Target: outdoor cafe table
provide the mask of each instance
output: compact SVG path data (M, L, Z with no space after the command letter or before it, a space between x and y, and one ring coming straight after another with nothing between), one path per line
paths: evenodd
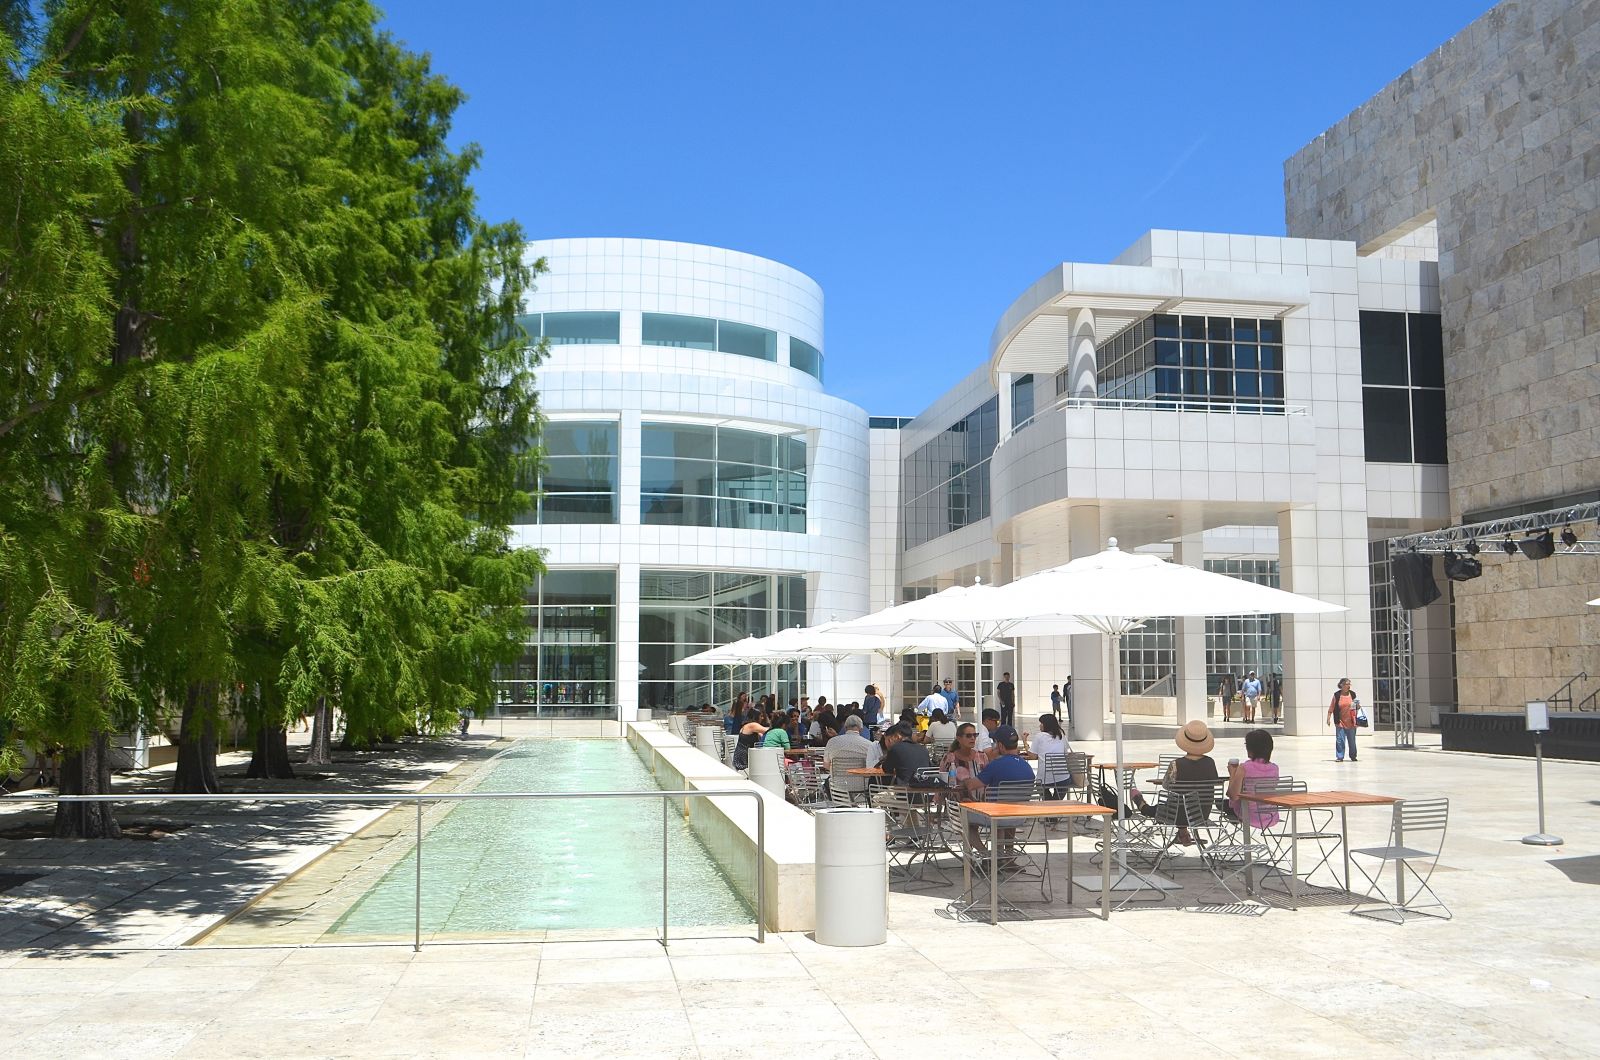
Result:
M1350 894L1350 858L1348 842L1348 809L1353 806L1392 806L1402 800L1392 796L1335 790L1273 794L1241 793L1241 801L1250 801L1288 811L1290 817L1291 871L1289 879L1290 909L1297 909L1300 896L1300 883L1298 851L1298 815L1301 810L1338 809L1340 819L1339 847L1343 857L1343 874L1344 892ZM1248 893L1254 893L1253 873L1254 859L1248 852L1252 851L1250 813L1241 813L1247 862L1245 876ZM1400 843L1403 837L1396 835L1395 842Z
M990 824L989 864L990 892L989 908L991 925L998 924L999 895L998 874L1000 845L997 830L1001 824L1095 816L1103 817L1102 832L1103 849L1109 850L1111 845L1112 810L1095 804L1054 801L1039 801L1022 803L972 802L964 801L959 804L968 818L983 820ZM1110 868L1113 858L1102 858L1101 919L1110 920ZM970 837L966 828L962 828L964 895L972 893ZM1068 828L1068 905L1072 903L1073 874L1072 851L1073 832ZM1045 871L1048 871L1048 836L1045 840Z

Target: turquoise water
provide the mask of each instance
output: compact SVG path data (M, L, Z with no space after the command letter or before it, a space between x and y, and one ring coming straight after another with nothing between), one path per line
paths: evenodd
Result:
M599 799L591 800L483 800L462 802L424 834L422 928L428 934L498 935L531 930L659 930L661 922L662 800ZM474 791L543 791L658 790L650 772L623 740L528 740L502 755ZM676 804L668 812L669 919L673 928L750 924L755 916L686 825ZM332 928L335 935L408 935L412 932L416 866L414 850L384 875Z

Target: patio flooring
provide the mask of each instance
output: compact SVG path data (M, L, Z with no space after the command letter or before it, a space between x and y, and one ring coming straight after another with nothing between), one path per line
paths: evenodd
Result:
M1450 795L1451 828L1435 887L1456 914L1451 922L1373 923L1327 905L1241 917L1182 908L1129 908L1106 921L1061 907L1026 922L957 923L942 915L948 894L891 894L889 943L862 950L826 949L803 934L683 941L544 942L390 947L107 949L0 949L0 1037L26 1056L273 1056L342 1055L724 1057L1093 1056L1169 1050L1223 1055L1600 1056L1600 964L1592 944L1600 913L1600 766L1582 763L1546 763L1548 827L1567 841L1558 849L1523 846L1519 838L1536 830L1531 761L1443 753L1436 749L1386 750L1380 735L1365 738L1359 763L1334 763L1331 738L1279 738L1275 761L1309 785L1407 796ZM1350 812L1356 845L1382 842L1388 814L1377 809ZM153 906L150 943L184 927ZM1171 742L1140 740L1128 751L1152 758ZM1212 752L1220 764L1241 750L1231 737ZM1109 746L1081 744L1103 758ZM0 872L29 871L0 860Z

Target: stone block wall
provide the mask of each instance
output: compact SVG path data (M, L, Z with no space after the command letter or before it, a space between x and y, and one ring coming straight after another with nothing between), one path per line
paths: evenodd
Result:
M1600 491L1600 0L1509 0L1492 9L1285 163L1286 221L1289 235L1354 241L1365 253L1380 252L1389 234L1413 232L1420 218L1433 218L1437 239L1444 338L1451 517ZM1561 557L1496 565L1481 580L1457 585L1458 696L1462 710L1504 709L1547 694L1581 669L1600 674L1592 617L1583 602L1600 594L1600 557Z

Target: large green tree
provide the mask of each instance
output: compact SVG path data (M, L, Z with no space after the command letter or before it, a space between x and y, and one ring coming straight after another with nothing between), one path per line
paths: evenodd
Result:
M29 216L58 212L90 263L79 273L95 324L49 339L3 334L7 354L37 360L1 393L0 459L32 472L7 486L48 515L49 533L15 519L0 525L22 559L6 561L4 687L48 672L28 695L0 692L0 712L36 739L55 739L70 750L63 790L105 791L104 734L136 709L181 711L179 790L215 790L215 731L225 701L247 708L257 740L256 769L284 775L283 725L315 704L324 738L333 694L357 737L398 731L419 715L441 725L460 708L487 702L491 665L514 650L522 589L538 570L537 556L509 548L505 521L522 505L520 451L538 413L529 368L511 321L531 272L520 261L521 231L480 221L468 181L477 156L445 145L458 93L375 28L375 10L352 0L244 0L103 4L70 1L47 5L30 56L13 59L10 89L23 106L71 114L107 142L96 154L98 184L62 178ZM98 835L116 826L63 810L61 832ZM75 555L67 588L49 577L54 552ZM72 188L98 188L92 203L61 194ZM62 295L43 283L38 296L52 306Z

